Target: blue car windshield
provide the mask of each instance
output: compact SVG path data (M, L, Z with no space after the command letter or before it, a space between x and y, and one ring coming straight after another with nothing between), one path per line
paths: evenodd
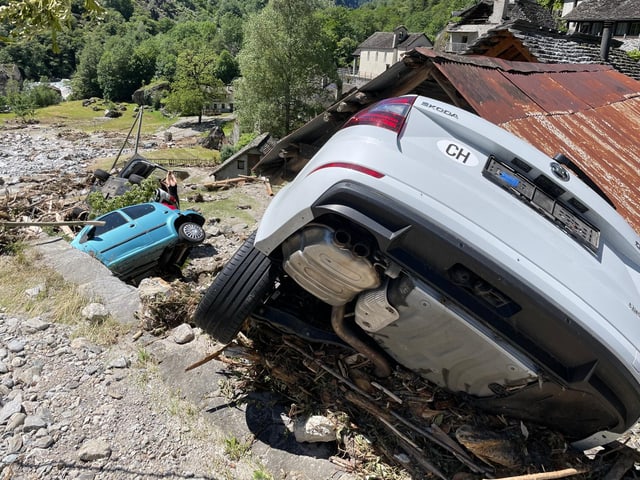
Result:
M99 219L106 223L102 226L96 226L93 235L95 237L99 236L105 233L126 223L127 223L127 219L120 213L116 211L104 215Z
M154 211L155 207L150 204L138 204L121 209L126 215L133 219L136 219L146 215Z

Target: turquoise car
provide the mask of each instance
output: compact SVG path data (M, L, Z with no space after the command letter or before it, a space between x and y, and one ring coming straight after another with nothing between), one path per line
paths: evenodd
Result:
M95 219L106 223L101 226L86 226L79 232L71 243L74 248L86 252L100 261L121 279L135 283L155 271L172 272L181 268L193 246L202 243L205 238L205 233L202 227L205 220L201 214L192 210L175 210L155 201L130 206L109 212Z

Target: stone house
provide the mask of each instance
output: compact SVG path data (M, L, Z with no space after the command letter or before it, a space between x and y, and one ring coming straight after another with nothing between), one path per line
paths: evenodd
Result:
M567 22L569 32L577 32L601 37L603 41L603 48L606 49L609 39L614 39L622 42L622 50L629 50L640 49L640 0L622 0L614 2L602 0L564 0L562 19Z
M399 26L392 32L376 32L369 37L359 45L353 54L354 59L352 69L343 79L344 84L357 87L377 76L401 59L402 55L413 48L421 46L432 47L432 43L424 33L411 33L403 26ZM343 87L343 91L349 89Z
M548 10L540 6L533 0L484 0L463 12L458 12L460 20L447 26L443 51L455 53L480 55L508 60L544 63L575 63L582 64L591 63L610 64L619 71L636 79L640 79L640 64L630 58L622 48L623 43L615 38L608 40L603 47L603 37L577 32L562 32L557 27L557 21ZM588 6L588 2L596 0L585 0L584 4ZM639 4L640 0L632 0ZM561 21L567 18L566 14Z
M442 51L453 53L463 53L475 42L490 31L508 22L519 20L531 23L548 30L553 30L557 28L556 21L550 11L537 4L534 0L482 0L463 11L453 12L453 17L459 17L458 21L451 23L444 29Z

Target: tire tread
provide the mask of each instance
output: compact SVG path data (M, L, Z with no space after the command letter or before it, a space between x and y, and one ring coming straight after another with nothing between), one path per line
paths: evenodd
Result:
M235 253L226 265L218 274L203 296L194 314L194 322L210 335L222 343L228 343L235 337L240 330L244 321L256 307L271 284L272 280L271 271L271 260L265 255L254 247L255 231Z

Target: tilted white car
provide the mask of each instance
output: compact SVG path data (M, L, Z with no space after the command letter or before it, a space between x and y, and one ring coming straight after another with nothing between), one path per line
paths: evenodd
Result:
M231 341L249 315L277 324L310 340L345 342L368 357L381 377L389 374L396 362L442 387L467 394L487 410L551 425L581 449L608 443L630 428L640 416L640 238L577 167L563 155L551 158L502 129L464 110L419 95L386 99L356 114L332 137L270 204L257 230L235 254L205 293L195 313L195 322L221 342Z

